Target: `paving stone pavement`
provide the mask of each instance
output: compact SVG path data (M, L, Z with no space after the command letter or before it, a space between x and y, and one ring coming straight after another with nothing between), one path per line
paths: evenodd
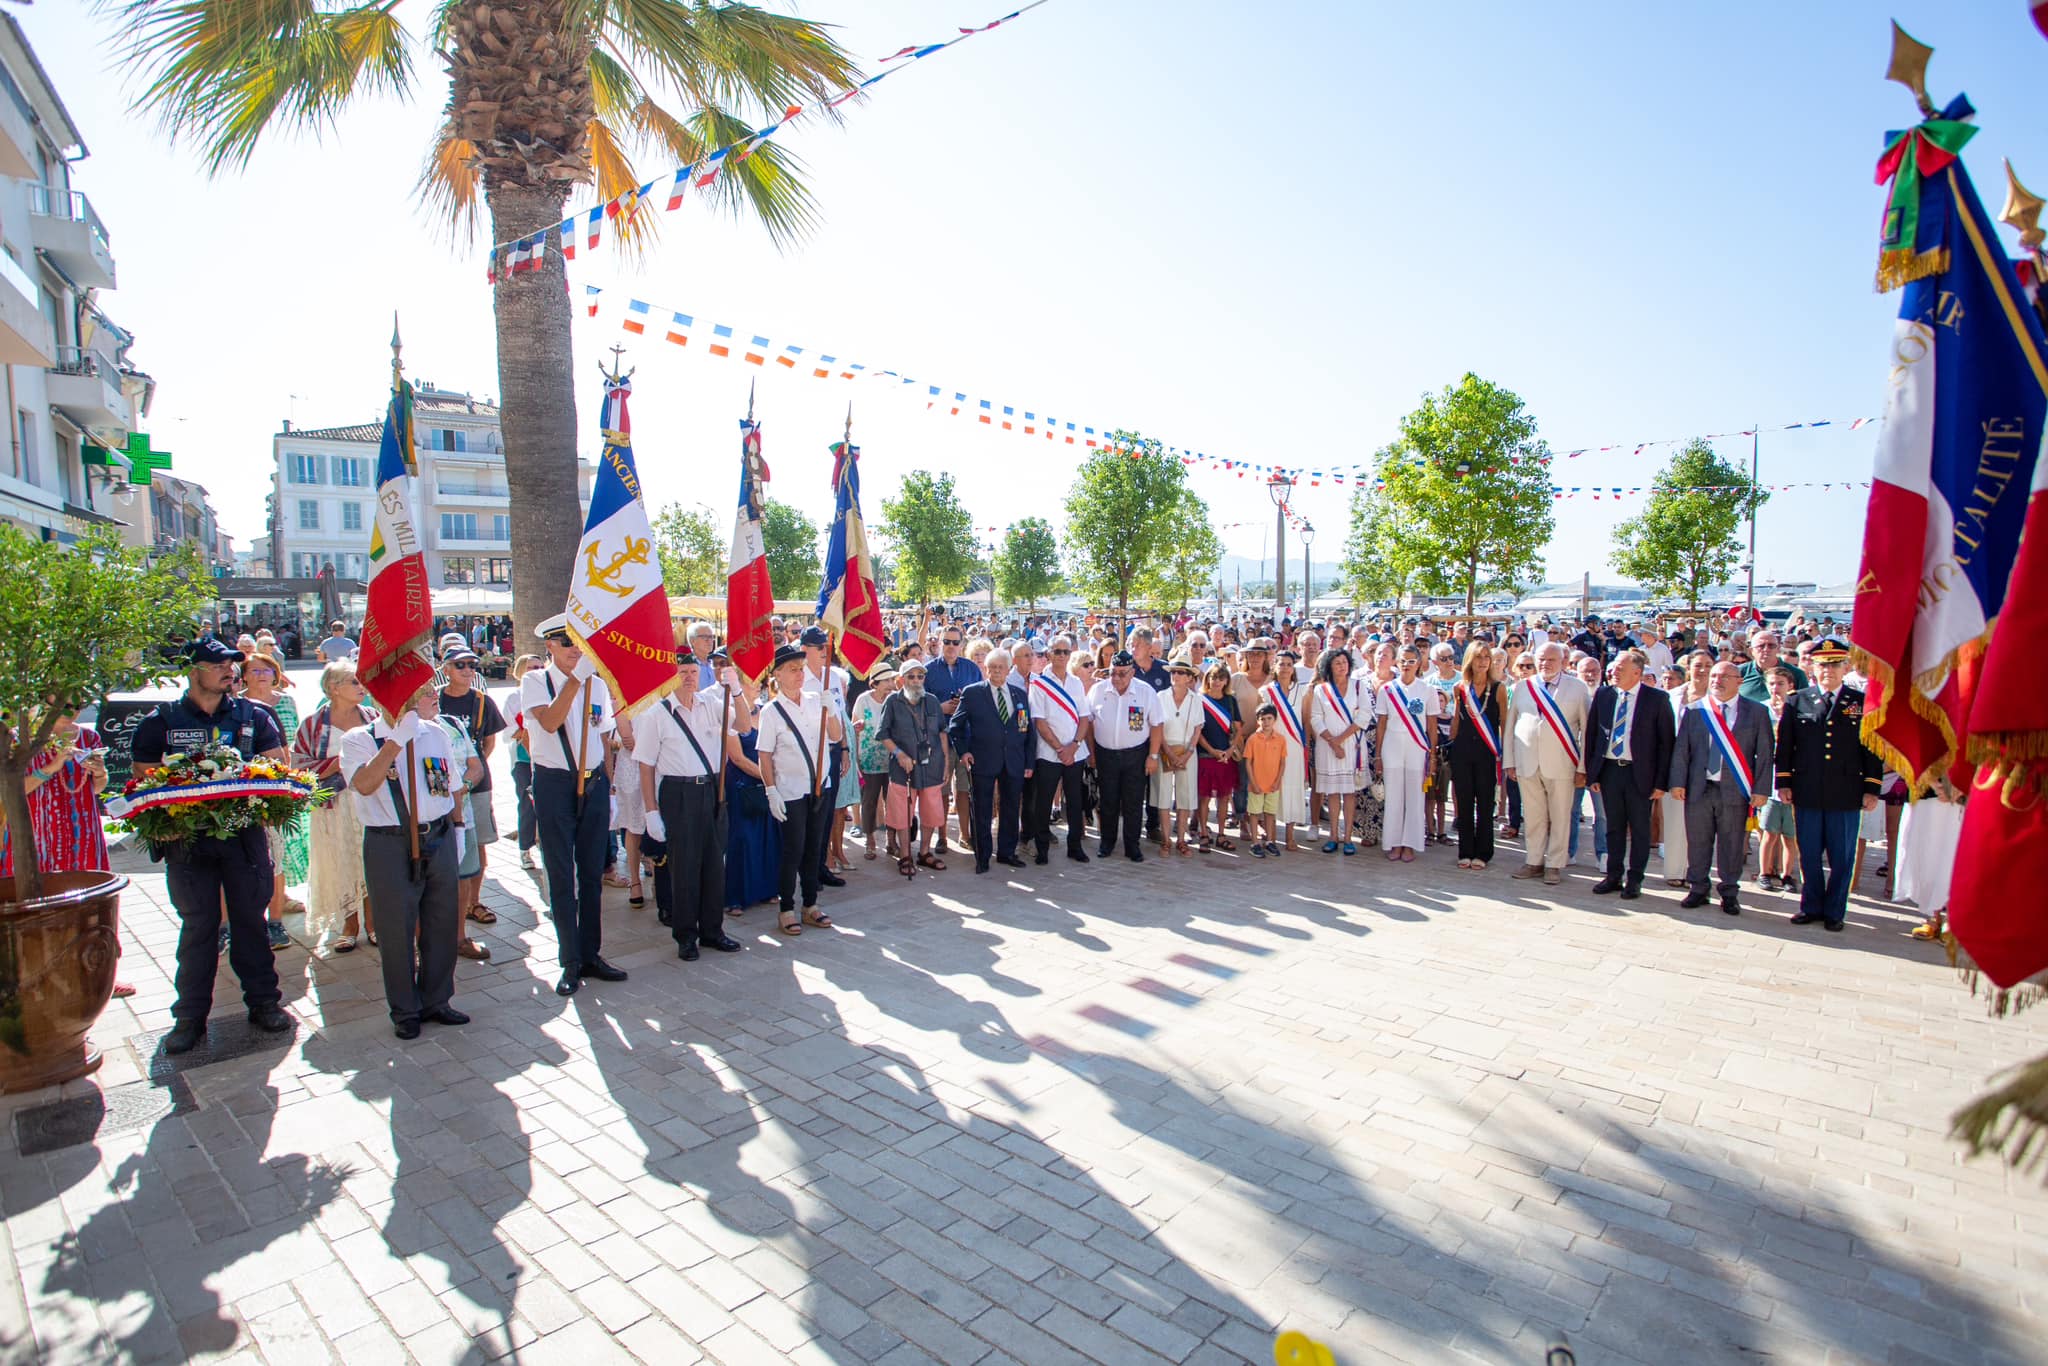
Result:
M493 962L459 966L457 1003L476 1019L402 1045L390 1035L372 953L279 956L296 1040L180 1073L192 1101L141 1127L30 1157L0 1124L0 1360L417 1363L1191 1363L1270 1361L1274 1332L1296 1327L1332 1345L1340 1362L1540 1362L1550 1334L1568 1332L1583 1363L2048 1361L2048 1192L1988 1161L1963 1162L1944 1135L1947 1115L1991 1074L2048 1044L2048 1012L1993 1022L1932 950L1903 938L1912 917L1859 897L1845 936L1792 930L1788 899L1751 892L1749 913L1684 912L1661 890L1629 905L1589 895L1589 871L1552 890L1454 869L1448 849L1396 868L1374 856L1117 860L978 877L961 866L908 883L870 862L828 904L841 928L784 941L763 907L735 922L750 951L683 965L654 917L607 893L607 953L632 979L555 998L552 930L505 840L487 884ZM127 853L123 973L141 989L102 1019L105 1069L61 1095L151 1082L131 1039L166 1025L173 926L160 874ZM0 1118L58 1095L6 1097Z

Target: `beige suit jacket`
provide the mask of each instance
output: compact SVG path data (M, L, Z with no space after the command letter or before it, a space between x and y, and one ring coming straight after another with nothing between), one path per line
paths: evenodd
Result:
M1566 672L1552 685L1552 693L1581 754L1575 763L1542 713L1530 690L1541 685L1540 676L1518 682L1510 689L1509 731L1503 765L1525 777L1540 776L1563 780L1584 771L1583 748L1592 695L1576 676Z

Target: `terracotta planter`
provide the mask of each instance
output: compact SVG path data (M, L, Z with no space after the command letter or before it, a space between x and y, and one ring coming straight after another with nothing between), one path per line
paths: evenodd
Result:
M11 1093L68 1081L98 1070L102 1058L86 1037L111 998L118 956L118 897L130 879L106 871L44 873L45 896L32 902L15 903L13 878L0 879L0 1093Z

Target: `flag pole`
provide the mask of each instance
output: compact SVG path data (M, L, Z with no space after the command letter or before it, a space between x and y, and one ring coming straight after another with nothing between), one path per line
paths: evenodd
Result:
M821 707L818 752L819 757L816 796L823 793L826 776L825 760L827 755L826 727L830 688L830 673L839 650L839 633L827 626L827 648L821 679ZM842 462L852 460L851 433L852 404L849 400L840 458ZM843 602L845 590L843 579L841 590Z

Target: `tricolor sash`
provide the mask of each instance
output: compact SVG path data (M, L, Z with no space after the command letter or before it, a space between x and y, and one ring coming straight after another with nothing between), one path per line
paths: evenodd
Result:
M1498 762L1502 757L1502 747L1499 732L1484 708L1479 705L1475 694L1468 684L1460 683L1457 690L1467 715L1474 723L1484 742Z
M1730 726L1710 697L1695 705L1702 710L1710 733L1722 752L1727 770L1734 773L1747 799L1754 793L1754 776L1735 738Z
M1296 745L1305 749L1304 733L1293 706L1285 691L1274 680L1260 688L1260 695L1275 707L1282 730Z
M1234 724L1229 716L1220 706L1217 701L1205 694L1201 694L1202 705L1209 718L1229 731Z
M1349 705L1332 684L1325 682L1319 686L1324 696L1343 718L1347 727L1356 725ZM1362 770L1363 764L1364 744L1355 739L1352 746L1355 769Z
M1080 719L1077 706L1058 682L1045 673L1033 674L1032 683L1042 690L1050 702L1071 719L1078 728Z
M1398 716L1404 728L1420 751L1427 756L1430 747L1424 739L1420 728L1410 711L1406 694L1399 682L1389 682L1386 686L1392 691L1398 704L1390 709L1393 715Z
M1576 767L1582 763L1579 746L1573 737L1569 726L1554 698L1532 677L1525 682L1535 707L1544 718Z

